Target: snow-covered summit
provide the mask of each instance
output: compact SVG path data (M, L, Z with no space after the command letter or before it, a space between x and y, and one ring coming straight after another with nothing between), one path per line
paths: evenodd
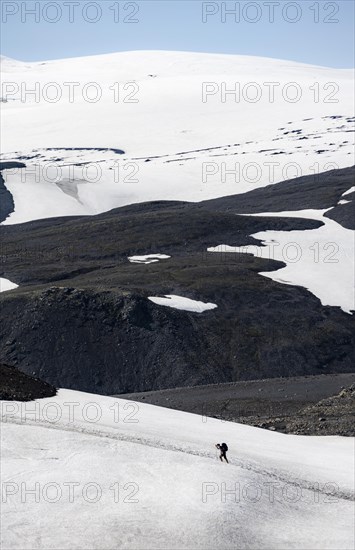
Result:
M8 187L14 197L16 207L10 223L45 217L70 214L93 214L129 203L160 199L200 200L233 194L298 176L351 165L353 146L353 83L351 71L312 66L293 62L247 56L157 51L135 51L87 57L13 65L6 62L3 68L2 142L3 160L22 160L28 165L25 171L7 175ZM62 192L69 179L75 189L68 193ZM125 151L120 158L112 150ZM94 176L88 172L93 163ZM48 174L48 164L55 168Z
M260 71L273 67L277 69L281 67L285 70L298 70L303 75L305 70L331 72L336 69L298 62L272 58L255 56L196 52L156 50L133 50L104 54L49 60L44 59L40 61L32 62L16 60L2 55L0 59L21 65L26 65L34 70L40 65L46 65L48 69L53 66L67 71L69 67L76 68L80 73L84 70L90 70L90 67L103 74L114 70L115 65L119 65L121 70L130 70L136 77L140 74L145 75L148 69L154 68L159 70L162 76L176 76L180 74L195 74L200 72L205 73L213 72L217 74L229 74L238 67L243 70ZM337 69L341 72L347 73L351 77L351 69Z

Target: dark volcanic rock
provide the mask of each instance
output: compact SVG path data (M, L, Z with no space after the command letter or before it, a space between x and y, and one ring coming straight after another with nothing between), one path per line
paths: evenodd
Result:
M208 340L212 336L203 334L203 324L200 328L194 318L179 311L156 307L153 303L137 295L51 287L45 290L18 295L10 299L9 295L2 300L1 306L5 321L1 328L1 341L6 342L0 355L7 357L23 371L29 373L35 371L38 376L58 386L109 394L113 387L115 392L121 392L189 383L194 384L204 379L213 380L223 375L220 365L213 363L217 353L208 354L212 344ZM12 323L6 321L11 310Z
M5 182L0 171L0 224L14 211L14 203L12 195L5 186Z
M339 394L324 399L315 404L310 405L299 411L295 414L276 418L267 419L260 427L277 430L286 433L290 433L306 435L334 435L350 437L355 437L355 383L352 386L342 389Z
M0 162L0 223L6 220L6 219L14 210L14 203L12 195L5 185L5 181L2 174L3 170L18 168L24 168L26 165L20 162L10 161Z
M10 401L14 400L19 401L28 401L41 398L45 398L55 396L57 391L56 388L47 383L26 374L13 367L0 364L0 400Z
M339 204L335 207L326 213L325 212L325 216L334 220L340 224L344 227L348 229L355 230L355 203L352 197L355 197L355 192L344 197L350 201L346 204Z
M226 421L232 421L281 432L311 435L332 435L355 436L355 373L351 374L326 375L269 379L174 389L128 394L121 397L135 401L197 414L203 417L213 417Z
M320 435L332 435L355 436L355 383L349 387L342 389L337 395L326 398L313 405L308 406L301 410L298 417L289 420L288 425L288 430L299 433L310 433Z
M268 229L288 231L319 228L323 222L307 219L243 216L235 214L235 196L202 204L160 201L129 206L96 216L59 218L1 227L2 253L0 275L20 285L18 289L0 294L0 305L4 320L0 328L0 359L57 386L108 394L275 377L330 373L353 372L355 318L334 307L323 307L318 298L303 288L279 283L258 274L282 268L284 264L246 254L214 254L206 252L207 248L222 244L237 246L261 243L249 235ZM275 209L315 208L330 202L335 205L344 191L351 187L350 181L354 169L319 176L326 182L318 200L312 197L320 190L308 178L298 184L305 194L294 190L292 205L285 206L287 195L280 183L281 202L274 196ZM174 294L201 301L215 303L218 307L202 314L185 312L153 304L147 297ZM151 253L168 254L170 259L147 265L129 263L127 256ZM269 194L258 205L259 210L270 209ZM248 196L243 207L249 211L250 204Z
M342 198L342 194L354 186L355 167L350 167L345 169L333 170L319 174L304 176L253 190L242 194L225 197L202 202L201 206L213 210L240 213L251 213L274 212L293 211L307 209L323 209L335 207ZM342 216L338 216L337 221L342 222ZM353 206L347 205L349 213ZM353 214L349 214L352 220Z
M352 317L334 308L324 308L316 298L309 296L306 290L272 282L253 273L215 266L217 279L211 280L208 273L192 266L186 269L180 281L173 284L178 294L177 284L184 289L184 295L218 303L218 308L201 315L155 305L146 298L147 292L133 293L126 290L105 291L70 288L52 288L4 293L0 296L0 305L3 317L0 332L1 349L0 360L13 364L25 372L33 374L56 386L107 394L120 393L271 377L323 373L349 372L353 371L354 322ZM164 288L163 293L167 293L167 283L159 283L159 268L154 269L149 285ZM134 281L134 271L146 266L135 266L131 272Z
M227 213L211 212L194 204L159 201L129 206L96 216L88 216L39 220L23 224L0 227L2 270L10 279L19 284L38 284L73 279L77 282L79 276L90 272L91 282L97 281L102 285L111 288L108 278L122 285L122 274L126 272L129 278L125 284L128 288L135 283L131 279L132 272L137 277L146 273L141 266L136 270L128 264L127 256L140 254L165 253L174 257L185 257L176 263L173 271L180 271L190 255L200 254L201 268L205 265L208 247L224 244L239 246L260 243L249 235L264 230L291 230L314 229L323 225L320 221L291 218L273 218L238 216ZM248 263L247 255L241 254L218 255L217 263ZM140 276L139 289L146 284ZM170 262L158 265L161 270ZM273 263L274 267L284 265ZM269 270L265 261L265 270Z
M1 161L0 164L0 171L9 169L20 168L25 168L26 166L24 163L16 161Z

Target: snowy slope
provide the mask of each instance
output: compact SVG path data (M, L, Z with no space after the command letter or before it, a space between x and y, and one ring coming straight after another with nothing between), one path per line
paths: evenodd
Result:
M164 199L200 200L237 193L300 175L352 165L353 85L352 71L331 69L278 60L243 56L144 51L121 53L38 63L20 63L5 58L2 63L2 125L3 129L2 150L4 159L23 159L28 169L5 173L7 185L15 199L15 211L5 223L13 223L51 216L98 213L122 205L145 200ZM239 85L240 95L223 95L223 90L237 90ZM238 175L224 174L225 170L237 170Z
M30 403L2 402L3 423L1 435L3 496L2 513L3 548L73 549L150 548L209 549L252 548L339 549L352 548L354 523L353 482L354 441L350 438L289 436L190 414L117 399L63 390L54 398ZM220 464L213 444L222 441L228 442L230 464ZM37 489L39 495L25 493L28 489ZM237 492L226 495L229 489Z

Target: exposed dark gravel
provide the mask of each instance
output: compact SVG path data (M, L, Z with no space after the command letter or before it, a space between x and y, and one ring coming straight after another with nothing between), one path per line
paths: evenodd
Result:
M104 278L108 276L119 284L122 272L127 270L128 256L140 254L165 253L179 259L173 270L181 271L188 256L199 256L199 261L204 267L208 247L226 244L237 246L261 243L249 235L267 229L288 231L319 228L323 223L313 220L290 218L273 218L238 216L227 213L211 212L188 203L167 203L162 202L134 205L95 216L50 219L0 227L2 272L9 274L8 278L19 284L38 284L71 279L89 271L92 282L99 280L104 286L108 286ZM244 253L220 255L217 263L248 264L249 260ZM130 265L128 274L140 273L144 280L146 271L140 266L136 269ZM284 264L273 262L273 268ZM268 262L264 260L265 270L268 270ZM161 266L171 265L165 262Z
M22 401L28 401L41 398L51 397L55 395L57 391L55 387L38 379L28 375L20 371L16 368L0 364L0 400L13 401L11 400Z
M222 420L233 421L282 432L312 435L334 435L355 436L355 374L346 374L266 379L226 384L213 385L128 394L118 397L159 406L198 414L206 422L206 416L218 418Z

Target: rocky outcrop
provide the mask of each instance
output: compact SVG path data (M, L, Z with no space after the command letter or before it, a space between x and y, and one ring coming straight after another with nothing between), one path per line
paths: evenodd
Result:
M0 223L6 220L6 219L14 210L14 203L12 195L8 190L5 185L5 181L0 171Z
M219 270L212 281L190 265L186 270L196 286L189 291L191 298L195 297L197 287L199 298L219 304L216 309L199 314L159 306L149 301L145 289L138 293L121 290L98 290L70 287L54 287L32 290L17 289L14 293L3 293L0 298L3 321L0 328L0 360L15 365L21 370L39 377L55 386L105 394L114 394L272 377L324 373L351 372L353 368L354 331L352 317L334 308L325 308L305 290L275 283L252 274L227 277L228 267ZM159 287L159 268L156 268L156 283ZM153 287L155 278L153 274L150 283Z
M2 172L4 170L16 168L24 168L25 164L18 162L0 162L0 223L6 220L9 215L13 212L15 207L12 195L5 185L5 181L3 177Z
M36 378L26 374L13 367L0 364L0 400L9 401L27 401L55 396L57 391L55 387Z

